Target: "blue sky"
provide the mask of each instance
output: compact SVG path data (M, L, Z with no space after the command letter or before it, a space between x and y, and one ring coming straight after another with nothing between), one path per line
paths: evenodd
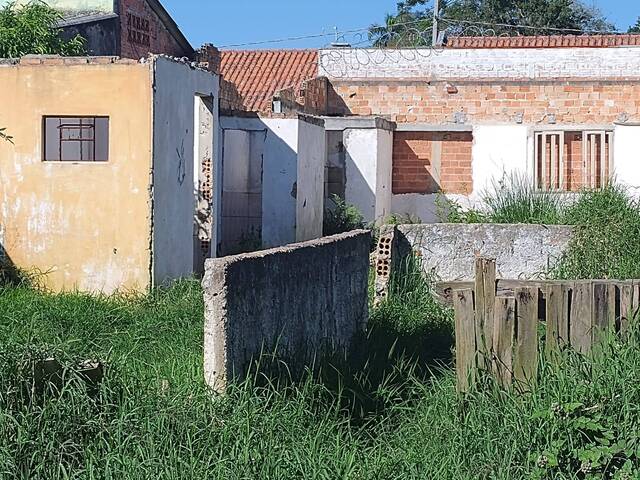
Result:
M164 0L163 3L173 16L191 42L196 47L206 42L223 46L309 35L331 34L336 26L340 30L350 30L364 28L373 23L382 21L386 13L395 11L396 0ZM640 0L587 0L588 5L594 3L621 29L626 30L640 15ZM331 36L301 40L292 40L278 43L249 46L243 48L317 48L331 42ZM356 35L347 39L353 43L365 39Z

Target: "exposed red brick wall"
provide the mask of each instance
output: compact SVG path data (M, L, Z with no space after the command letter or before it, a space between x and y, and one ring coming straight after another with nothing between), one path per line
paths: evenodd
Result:
M328 89L329 83L327 77L319 77L314 79L306 81L303 86L304 109L305 113L323 115L327 113L328 97Z
M388 80L384 81L332 81L335 92L329 97L329 110L331 114L382 115L398 122L422 122L436 124L457 122L472 123L521 122L531 124L547 124L554 119L557 124L598 124L613 123L623 112L631 119L640 119L640 83L624 82L573 82L569 84L561 82L521 82L497 83L469 82L452 85L442 82Z
M473 141L471 132L396 132L394 136L393 155L393 194L414 193L428 194L440 192L456 194L470 194L473 188L472 171L472 145ZM440 142L440 167L438 172L438 160L433 157L435 142Z
M147 56L148 53L165 54L176 57L188 56L190 52L185 52L155 13L149 6L146 0L121 0L120 7L121 37L121 57L139 59Z
M222 112L230 112L243 110L243 100L241 96L238 92L235 85L221 77L220 84L220 102L219 107Z

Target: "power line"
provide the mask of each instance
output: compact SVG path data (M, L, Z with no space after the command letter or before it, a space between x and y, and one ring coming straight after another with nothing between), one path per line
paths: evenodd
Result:
M310 39L332 37L336 36L336 31L332 33L325 33L304 35L267 40L235 44L222 45L218 48L233 48L281 43ZM354 29L346 30L341 32L337 32L340 36L357 33L369 32L372 27L378 27L375 25L370 25L370 26ZM427 19L421 19L413 21L397 23L389 26L389 29L418 24L426 25ZM429 23L427 27L431 28L431 23Z

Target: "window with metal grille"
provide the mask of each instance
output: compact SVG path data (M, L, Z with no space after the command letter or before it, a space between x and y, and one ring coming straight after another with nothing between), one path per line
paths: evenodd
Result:
M48 116L43 119L44 127L44 161L79 162L108 162L109 150L109 118L96 116L70 117L58 117Z
M534 176L536 188L543 190L572 191L578 191L586 188L591 189L603 188L612 175L613 171L613 132L602 130L567 131L557 130L536 132L534 140L534 159L535 167Z

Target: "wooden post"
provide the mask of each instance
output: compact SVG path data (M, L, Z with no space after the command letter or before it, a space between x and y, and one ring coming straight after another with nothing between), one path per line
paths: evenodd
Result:
M453 294L453 300L455 316L456 369L457 379L457 387L459 392L468 392L475 379L475 370L476 344L475 325L473 301L473 291L469 289L464 290L456 290Z
M537 335L538 313L538 299L539 291L538 287L524 287L516 289L515 293L516 303L516 326L517 336L516 349L514 363L514 376L520 388L527 390L529 385L534 382L537 374L538 366L538 339Z
M546 340L545 351L547 358L551 358L555 353L559 352L564 345L569 343L568 334L568 297L567 290L561 283L553 283L546 286Z
M623 338L627 335L631 321L634 317L635 313L634 306L634 286L632 281L621 282L620 287L620 333Z
M494 355L492 367L492 372L497 381L505 388L510 387L512 383L513 365L513 342L515 330L516 310L515 298L508 296L498 296L495 301L494 314L494 320L493 349Z
M616 285L612 282L596 282L593 287L593 319L592 340L594 344L603 339L607 332L612 326L615 327L616 301Z
M476 333L476 343L479 355L484 358L479 359L478 367L481 368L489 369L493 355L491 350L492 346L493 328L493 310L495 305L496 287L496 260L480 257L475 261L475 311Z
M590 282L576 282L573 287L572 302L570 316L570 338L571 346L577 351L584 354L589 353L592 345L593 305L593 284Z

